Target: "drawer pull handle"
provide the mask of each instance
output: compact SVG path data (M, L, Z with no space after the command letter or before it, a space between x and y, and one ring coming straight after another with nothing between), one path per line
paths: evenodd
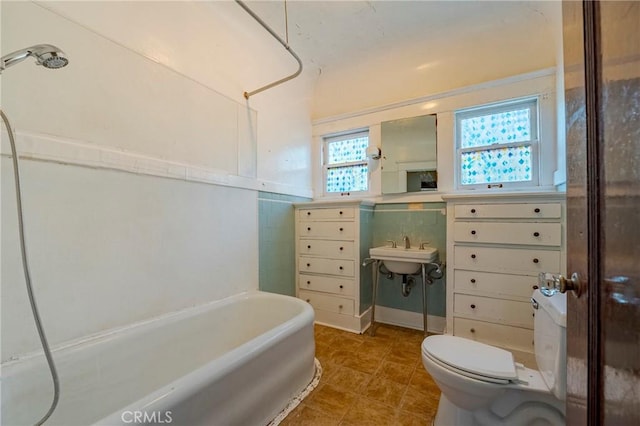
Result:
M308 229L306 230L311 231L311 228L309 227L306 228Z
M310 263L307 263L306 266L309 267L310 267Z
M476 231L474 230L472 230L471 233L472 235L476 235Z
M339 231L343 231L345 229L341 227L340 226Z
M539 237L540 235L540 233L538 232L534 232L533 235L535 237Z
M475 329L473 328L471 328L470 331L471 333L475 333Z
M534 258L533 261L533 263L537 263L535 264L539 263L539 259L538 258Z
M471 258L474 259L476 258L476 255L475 254L471 254Z
M343 285L340 285L339 288L342 289L343 289Z
M338 306L341 311L343 309L343 305L340 305Z
M473 284L477 283L476 282L476 279L474 278L473 278L469 281Z
M471 309L475 309L476 307L476 305L474 304L472 304L470 305Z
M310 285L311 283L312 282L308 280L307 283L307 285Z
M306 299L306 302L309 303L310 303L310 299Z
M343 211L339 211L339 215L343 215Z
M539 208L535 208L534 211L536 213L540 213L541 211L541 209Z
M476 213L476 209L474 208L473 208L470 210L472 214L475 214Z
M306 247L309 249L311 249L311 246L309 245Z
M343 266L339 266L339 270L343 271L342 270L344 269Z
M534 285L531 287L535 290L536 290L540 287L538 285Z
M342 251L345 249L343 247L339 247L339 250Z
M311 214L311 212L307 212L307 216L310 216Z

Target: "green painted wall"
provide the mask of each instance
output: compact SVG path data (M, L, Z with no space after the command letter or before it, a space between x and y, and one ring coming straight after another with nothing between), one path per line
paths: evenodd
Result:
M293 203L311 201L307 198L264 192L260 192L258 200L259 240L259 290L295 296L295 221ZM361 236L362 246L361 257L368 257L367 242L372 247L386 244L386 240L393 240L402 245L402 236L409 236L412 246L428 241L429 245L439 250L441 260L446 260L446 216L442 214L446 207L446 203L377 204L372 211L364 208L360 216L363 226ZM420 285L415 286L408 298L401 295L401 277L397 276L390 280L381 274L378 292L377 305L420 313L422 312L422 290ZM430 315L445 316L446 297L445 290L445 277L428 287L428 311ZM371 305L371 267L361 268L363 276L361 284L361 306L364 310ZM420 277L416 276L419 285Z
M396 204L379 204L375 206L373 218L373 247L388 244L385 240L394 240L399 245L403 244L402 236L408 236L412 246L418 246L422 242L429 242L429 246L434 247L438 249L441 260L446 260L446 217L443 213L446 209L446 203L400 203ZM403 296L401 290L402 276L395 276L390 280L381 274L378 291L377 305L398 309L422 313L422 293L420 276L416 276L418 286L414 286L408 298ZM429 315L445 316L446 298L445 276L427 288L427 306Z
M307 198L264 192L259 192L258 203L259 239L259 289L263 291L295 296L295 228L293 203L311 201Z
M373 246L373 220L374 212L373 207L366 206L360 208L360 222L361 226L360 233L360 259L362 260L369 257L369 248ZM360 270L360 314L364 313L372 304L372 298L373 292L372 281L373 271L371 265L363 266L361 261L359 266Z

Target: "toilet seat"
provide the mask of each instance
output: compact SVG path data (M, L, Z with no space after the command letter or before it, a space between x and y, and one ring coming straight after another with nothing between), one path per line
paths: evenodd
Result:
M422 354L442 367L467 377L490 383L505 385L511 383L518 382L518 375L512 353L505 350L471 340L449 335L439 335L437 336L430 336L423 341L422 348Z
M429 360L443 368L449 371L452 371L463 376L478 380L484 382L501 385L506 385L510 383L510 381L505 379L501 379L484 376L479 375L471 372L459 369L458 368L441 361L435 358L428 354L423 354L423 356L426 356Z

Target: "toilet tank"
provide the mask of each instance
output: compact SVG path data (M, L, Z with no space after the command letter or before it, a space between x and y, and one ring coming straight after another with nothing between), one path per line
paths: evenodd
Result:
M532 296L532 304L534 308L534 347L537 364L544 381L555 396L562 401L566 399L566 376L567 372L566 363L566 294L558 293L550 297L544 296L539 290L535 290Z

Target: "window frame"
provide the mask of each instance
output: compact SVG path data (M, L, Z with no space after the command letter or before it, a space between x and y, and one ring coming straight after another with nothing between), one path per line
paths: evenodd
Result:
M541 97L537 95L480 105L455 111L454 115L455 129L455 166L456 186L457 190L500 189L508 189L538 188L540 184L541 143L540 139L541 129L540 123L541 109ZM519 147L520 146L530 146L531 152L531 181L512 182L508 181L470 184L462 184L462 154L469 152L489 151L499 148ZM525 107L529 108L531 120L531 136L529 140L511 143L497 143L481 146L461 148L461 121L467 118L493 114L513 110L521 109Z
M329 164L329 144L335 142L367 136L367 146L369 146L370 140L370 132L368 128L366 129L359 129L337 134L327 135L322 137L322 189L324 197L334 197L356 195L366 195L370 193L371 187L371 170L367 156L362 160ZM367 167L367 190L354 190L343 192L329 192L327 189L327 182L328 172L330 169L355 166L361 166L363 165Z

